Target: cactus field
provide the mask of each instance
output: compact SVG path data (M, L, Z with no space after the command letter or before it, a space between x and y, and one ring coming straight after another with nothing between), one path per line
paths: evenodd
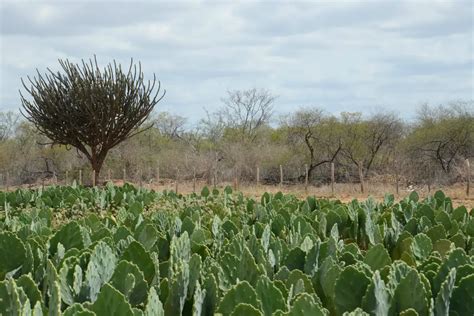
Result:
M400 201L388 194L381 203L371 199L346 203L314 197L300 199L290 194L266 193L257 201L227 187L221 191L205 188L198 194L178 195L173 192L157 192L128 185L87 188L73 184L65 187L53 186L42 189L0 192L0 315L246 315L474 315L474 218L472 211L463 206L454 208L450 198L440 191L422 201L415 191Z

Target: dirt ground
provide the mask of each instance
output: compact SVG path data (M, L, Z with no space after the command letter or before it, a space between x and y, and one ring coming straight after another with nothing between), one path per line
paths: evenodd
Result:
M395 194L396 201L408 196L412 190L416 190L422 198L434 194L437 190L441 190L452 199L455 207L463 205L470 209L474 209L474 193L472 188L469 196L466 195L466 185L461 183L450 186L432 186L429 191L427 186L409 188L401 187L397 196L395 186L387 183L371 183L369 182L365 184L365 193L361 193L360 184L335 184L333 195L330 186L309 186L306 191L304 185L285 185L281 187L277 185L268 185L240 184L237 190L242 192L247 196L258 198L265 192L275 193L281 191L284 193L293 194L300 198L310 195L322 198L329 198L338 199L344 202L349 202L354 199L365 200L370 196L379 201L383 200L385 193ZM141 183L142 186L156 191L169 190L176 190L176 184L174 180L168 180L164 179L157 183ZM178 183L178 193L189 194L193 192L193 181L187 181ZM195 191L199 193L206 183L200 181L195 184ZM222 190L227 184L235 189L235 183L220 183L217 187ZM34 185L22 186L24 188L32 188L42 186L38 183ZM123 184L123 180L114 180L114 184L119 185ZM9 190L13 190L19 187L9 187ZM46 183L43 185L48 185L53 183ZM1 191L7 188L0 188ZM134 185L140 185L138 182Z
M361 193L359 184L335 184L333 196L330 186L319 186L321 187L309 186L306 191L304 185L291 185L282 187L273 185L251 185L245 184L239 185L238 190L242 192L246 195L258 198L265 192L270 192L275 193L279 191L293 194L300 198L303 198L309 195L313 195L317 197L338 199L344 202L349 202L354 199L365 200L370 196L379 201L383 199L386 193L394 194L396 199L399 200L409 195L412 190L416 190L421 198L434 194L437 190L441 190L452 199L455 207L463 205L469 209L474 208L474 194L471 189L470 197L466 196L466 189L465 184L458 184L443 187L437 186L432 186L428 192L428 186L422 187L415 187L410 189L400 187L398 196L396 193L396 189L393 185L381 183L366 183L365 193ZM175 190L176 186L174 181L166 181L159 184L143 184L145 187L159 191L164 190ZM193 182L184 182L178 184L178 192L185 194L193 192ZM196 185L196 191L199 192L207 184L198 182ZM235 188L235 183L223 183L218 186L219 190L228 185Z

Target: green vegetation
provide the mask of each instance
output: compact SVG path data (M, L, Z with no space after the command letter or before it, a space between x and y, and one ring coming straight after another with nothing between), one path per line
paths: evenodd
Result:
M371 199L363 202L353 201L349 204L310 197L301 201L291 195L265 193L259 202L227 188L222 192L205 188L198 194L183 196L170 192L158 193L126 185L122 187L86 188L74 185L69 187L50 187L43 190L22 190L0 193L0 313L6 315L198 315L334 315L474 315L474 218L471 211L462 206L454 209L450 199L440 192L422 201L415 192L397 203L390 194L380 204Z
M109 151L127 139L142 131L141 126L147 119L157 103L165 96L160 91L160 83L155 76L149 81L145 80L140 63L136 64L131 61L128 72L122 70L122 66L114 61L102 69L98 65L95 55L93 59L76 64L71 62L67 59L59 61L63 71L55 73L50 70L44 75L37 72L37 77L32 78L28 77L27 83L22 80L23 86L31 100L26 99L20 92L23 109L26 119L34 125L39 132L50 140L50 144L69 146L74 147L86 157L95 173L93 183L97 183L100 171Z

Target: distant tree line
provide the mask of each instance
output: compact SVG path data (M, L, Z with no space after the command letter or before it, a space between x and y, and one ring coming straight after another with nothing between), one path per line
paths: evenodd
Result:
M418 107L416 119L406 122L397 113L379 112L371 114L351 113L331 114L318 107L305 106L278 118L274 113L278 98L266 89L255 89L228 91L218 111L206 113L205 117L191 127L187 118L166 112L154 112L148 117L143 126L151 127L109 149L108 155L102 163L101 179L105 179L109 171L114 178L121 178L124 167L130 178L142 177L142 181L148 181L155 177L158 169L162 178L175 178L177 168L182 179L191 178L194 173L199 178L211 182L215 173L221 181L230 181L237 177L241 182L254 181L259 166L261 183L279 183L279 165L284 166L285 182L304 182L306 164L311 184L319 185L330 182L330 165L334 162L337 182L359 182L359 170L363 170L364 177L381 181L393 181L397 175L406 184L428 184L432 183L449 184L463 180L465 176L465 160L474 157L474 101L456 101L437 106L425 104ZM0 116L0 173L4 175L9 172L12 183L30 183L56 175L62 178L67 170L72 178L80 170L90 170L89 158L81 151L73 150L65 145L51 145L51 139L38 133L34 125L13 112L2 112Z

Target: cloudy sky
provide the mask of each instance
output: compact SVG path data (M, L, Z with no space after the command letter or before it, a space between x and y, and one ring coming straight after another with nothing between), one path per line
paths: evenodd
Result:
M194 121L204 116L204 108L212 111L221 105L221 99L228 89L266 88L279 97L274 105L278 114L303 106L319 106L332 113L348 111L374 112L380 107L397 112L408 119L415 115L416 106L422 103L438 104L458 99L473 100L474 73L473 60L474 5L471 0L411 1L282 1L278 2L230 1L168 1L18 1L1 0L0 5L1 17L0 68L0 110L17 110L20 106L18 91L21 87L20 77L34 75L36 67L43 73L47 67L58 70L57 58L68 58L75 61L96 55L102 65L113 59L128 64L130 57L142 62L145 75L157 74L168 94L158 108L185 116Z

